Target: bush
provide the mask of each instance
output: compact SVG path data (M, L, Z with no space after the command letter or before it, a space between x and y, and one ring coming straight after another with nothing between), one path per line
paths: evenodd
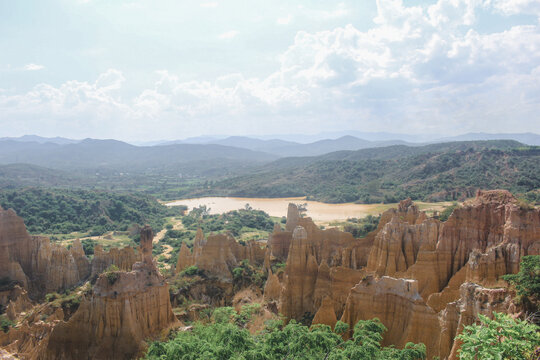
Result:
M46 294L45 299L47 302L51 302L55 300L60 298L61 296L61 295L55 292L54 293L50 293Z
M193 265L188 267L181 272L181 275L189 276L193 276L198 275L203 271L201 269L200 271L196 265Z
M246 324L250 321L251 321L253 315L262 313L261 312L261 308L262 308L260 303L254 303L250 304L246 304L242 306L240 313L237 317L237 323L242 326Z
M14 322L13 322L6 317L7 316L2 315L1 317L0 315L0 327L4 333L10 332L9 331L9 329L15 325Z
M393 359L412 360L425 359L426 350L424 345L408 343L404 349L384 348L380 345L385 328L377 319L360 322L355 327L353 338L345 342L341 336L348 328L346 324L338 323L334 332L328 325L315 325L311 329L292 320L286 325L281 321L269 321L263 331L255 335L251 335L248 330L234 324L236 313L231 307L216 309L213 316L214 322L210 324L196 323L191 331L179 331L169 342L153 342L149 347L146 358L151 360L188 359L192 360L213 359L251 359L272 360L295 359L361 360L366 359L374 360Z
M454 210L456 208L459 206L455 201L453 204L447 207L440 213L439 218L440 221L443 222L447 221L450 216Z
M83 248L83 250L86 256L89 256L94 254L94 249L97 244L98 244L96 240L90 239L85 239L81 241Z
M480 324L467 325L461 334L455 337L463 343L459 352L460 359L465 360L488 359L531 359L534 352L540 345L540 327L521 320L515 320L505 314L493 312L494 319L492 320L485 316L479 314Z
M112 264L104 271L104 273L107 278L110 285L114 284L119 277L120 275L120 270L116 265Z
M232 272L233 276L233 284L236 289L240 289L243 287L254 285L258 287L262 288L266 280L266 276L261 269L256 268L250 264L248 260L243 260L238 267L234 268Z
M538 303L540 302L540 255L530 255L526 256L523 256L520 263L520 271L516 274L503 275L502 278L513 286L516 290L518 296L517 298L518 302L526 302L532 305L533 307L532 311L536 311L538 307Z

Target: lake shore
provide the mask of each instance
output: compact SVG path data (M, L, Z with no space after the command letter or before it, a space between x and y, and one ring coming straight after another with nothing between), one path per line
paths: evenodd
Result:
M397 203L385 204L361 204L351 203L331 204L314 201L309 201L302 197L284 198L249 198L227 197L203 197L199 198L176 200L163 203L168 206L176 206L183 205L187 206L189 210L202 205L209 207L211 214L218 214L244 208L247 203L254 209L265 211L271 216L279 217L286 216L288 203L296 203L307 204L307 211L306 215L310 217L315 221L319 223L327 223L333 221L345 220L349 218L360 218L370 215L377 215L392 207L397 207ZM422 202L414 202L419 206L421 210L434 211L441 211L446 206L450 205L451 202L428 203Z

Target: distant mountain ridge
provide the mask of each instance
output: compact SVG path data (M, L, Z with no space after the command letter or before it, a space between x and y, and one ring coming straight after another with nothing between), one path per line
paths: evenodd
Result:
M30 142L45 143L49 143L60 144L58 145L77 143L82 140L77 140L61 137L43 137L35 135L25 135L20 137L6 137L0 138L0 141L9 140L21 142Z
M0 164L30 164L48 168L64 170L105 168L121 171L173 168L187 164L209 161L219 162L215 166L222 166L236 162L257 164L277 159L277 157L266 153L220 145L180 144L148 147L131 145L127 143L115 140L104 140L86 139L76 143L58 144L47 142L43 143L8 140L0 140Z
M540 135L533 133L498 133L493 134L480 132L476 133L468 133L456 136L446 137L438 135L420 135L379 132L343 131L341 132L330 132L313 135L302 135L248 136L200 136L177 140L162 140L128 143L132 145L148 147L184 144L201 145L221 145L268 153L279 157L298 156L315 156L342 150L356 150L394 145L420 146L432 143L438 143L458 141L497 140L515 140L527 145L540 146ZM8 137L0 138L0 141L35 142L40 144L49 143L62 145L79 143L91 139L79 140L57 137L43 137L35 135L26 135L19 137Z

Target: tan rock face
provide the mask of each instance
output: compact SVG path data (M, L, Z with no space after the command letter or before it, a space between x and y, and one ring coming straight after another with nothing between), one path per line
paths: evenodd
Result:
M458 350L460 346L460 342L452 340L461 332L465 326L470 325L476 322L480 314L488 317L493 318L492 312L501 312L511 314L515 313L517 310L511 300L513 295L508 289L502 288L488 289L473 283L467 283L461 284L460 291L460 297L458 301L449 303L445 309L440 312L439 316L441 328L440 346L439 353L441 358L458 359Z
M333 328L337 322L337 318L335 313L334 308L333 300L327 296L323 300L312 321L315 324L323 324L328 325Z
M438 340L437 335L440 331L438 319L436 312L425 304L419 293L416 280L398 279L384 276L378 280L372 276L368 276L351 289L341 321L351 324L355 324L360 320L379 318L388 330L384 335L383 345L393 345L397 347L403 347L408 341L424 343L428 350L428 358L435 355L435 351L438 347Z
M61 308L57 309L60 313L43 312L42 306L46 311L48 304L38 305L33 313L22 320L18 327L0 335L0 346L27 359L130 359L140 354L145 340L157 335L163 330L176 324L169 297L168 285L155 266L152 259L152 230L148 227L143 228L141 235L141 244L142 261L133 263L141 257L130 248L115 250L105 253L100 247L96 247L95 261L91 266L84 254L80 241L76 240L70 250L60 246L50 244L49 239L29 236L20 218L12 211L0 210L0 246L3 250L0 277L8 277L18 281L37 295L70 287L79 283L90 276L91 271L96 274L113 263L124 269L129 267L130 272L118 272L111 275L101 274L94 285L91 295L86 296L73 315L63 313ZM16 286L0 293L0 300L11 318L18 317L33 306L22 288ZM42 321L39 314L48 317L46 322Z
M224 234L210 235L206 239L201 229L198 229L194 242L192 252L183 242L179 253L176 268L177 273L190 266L195 265L200 269L215 277L228 281L232 281L232 269L238 265L243 260L248 260L251 264L261 266L265 259L265 249L260 247L255 241L250 241L243 245L239 243L232 237Z
M0 208L0 278L6 278L18 281L21 285L27 289L32 298L42 297L49 292L70 288L89 276L90 264L83 251L80 242L75 242L71 251L59 245L51 244L48 238L30 236L26 230L22 219L16 215L13 210L4 210Z
M313 244L308 239L307 231L301 226L297 226L294 230L287 261L283 291L281 297L281 312L288 318L294 318L299 319L306 313L314 314L316 310L314 307L314 294L318 271L318 265L315 256L315 250Z
M281 295L282 288L281 284L277 275L273 274L270 269L264 290L264 299L267 301L278 301Z
M142 261L147 264L153 264L152 249L152 241L154 236L151 226L146 225L141 229L140 236L140 247L141 251Z
M384 340L385 344L403 345L409 341L426 343L430 356L441 355L441 360L455 351L454 337L464 316L470 312L469 323L475 318L481 309L497 309L509 312L507 299L492 299L483 295L487 290L477 290L473 295L464 293L462 284L472 282L488 287L507 286L499 279L501 275L517 272L521 256L540 254L540 210L521 209L511 194L506 191L487 191L478 193L475 199L454 210L448 221L442 223L425 215L409 199L401 202L397 209L391 209L382 214L378 229L363 239L351 239L336 230L319 230L309 218L303 218L296 214L294 206L290 206L287 231L275 231L268 247L274 259L287 259L280 300L280 310L286 317L299 319L306 313L316 314L315 322L333 317L328 305L332 302L334 315L353 326L358 320L379 317L388 328ZM272 289L278 289L276 278L272 277ZM282 246L288 242L290 246L285 255ZM292 225L296 226L294 233L289 230Z
M73 316L66 322L60 322L51 332L43 359L131 359L140 354L146 339L155 336L176 322L172 309L169 297L168 285L148 256L151 252L152 237L150 228L141 239L141 247L144 261L135 263L131 272L118 272L113 275L102 274L97 280L91 296L83 301Z
M183 242L180 249L178 256L176 267L176 273L178 273L190 266L194 265L194 260L190 250L187 246L185 242Z
M100 245L96 245L94 249L94 257L91 266L91 277L97 276L113 264L123 271L130 271L135 263L141 260L141 254L137 253L133 248L128 246L123 248L112 248L106 253Z

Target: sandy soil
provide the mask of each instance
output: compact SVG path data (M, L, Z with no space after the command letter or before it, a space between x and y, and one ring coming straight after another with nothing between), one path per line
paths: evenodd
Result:
M189 210L200 205L205 205L210 208L210 213L216 214L243 208L248 203L252 208L265 211L271 216L275 216L279 217L286 216L288 203L307 203L307 216L311 217L318 222L327 222L339 220L345 220L353 217L360 218L370 215L377 215L392 207L396 207L398 204L358 204L352 203L334 204L330 204L313 201L308 201L303 198L276 198L272 199L264 198L245 198L223 197L206 197L200 198L178 200L165 203L169 206L187 205ZM440 210L451 203L428 203L416 202L422 210Z

